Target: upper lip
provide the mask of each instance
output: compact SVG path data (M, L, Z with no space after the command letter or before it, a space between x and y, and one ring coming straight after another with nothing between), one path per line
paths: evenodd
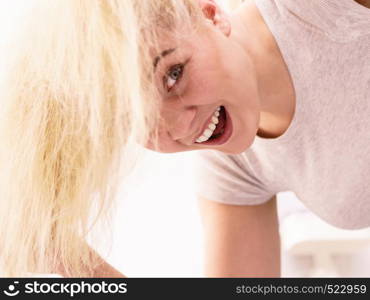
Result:
M199 133L195 135L192 142L193 142L193 144L195 143L198 138L199 137L201 136L206 128L208 128L208 126L211 122L213 116L216 110L219 106L217 106L212 112L210 116L210 118L209 116L202 127L202 129L198 132Z

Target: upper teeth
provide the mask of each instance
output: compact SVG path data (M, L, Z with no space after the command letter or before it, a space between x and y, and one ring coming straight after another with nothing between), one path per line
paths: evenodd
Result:
M221 108L222 107L218 107L216 111L214 113L212 117L212 121L209 123L208 128L205 129L201 136L199 136L196 140L197 143L200 143L208 140L212 135L216 127L216 123L217 125L219 121L218 118L220 113L219 112Z

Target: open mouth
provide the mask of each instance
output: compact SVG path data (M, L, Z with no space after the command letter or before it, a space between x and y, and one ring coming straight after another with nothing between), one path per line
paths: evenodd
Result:
M232 124L231 119L224 106L221 106L219 111L218 122L211 136L205 141L199 142L197 141L198 144L209 145L219 145L223 144L228 141L232 133Z

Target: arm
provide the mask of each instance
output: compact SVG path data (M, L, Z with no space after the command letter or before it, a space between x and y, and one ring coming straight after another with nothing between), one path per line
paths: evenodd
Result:
M210 277L280 277L280 240L277 214L276 195L269 201L260 205L232 205L224 204L202 198L199 198L199 205L205 236L205 276Z

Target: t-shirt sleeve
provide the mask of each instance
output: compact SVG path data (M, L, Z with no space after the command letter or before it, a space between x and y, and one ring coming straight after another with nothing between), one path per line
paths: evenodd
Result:
M239 154L236 155L228 154L215 150L200 150L195 151L192 162L195 193L198 198L200 196L210 200L227 204L242 205L256 205L264 203L271 199L276 193L268 189L265 185L256 175L253 171L247 159Z

